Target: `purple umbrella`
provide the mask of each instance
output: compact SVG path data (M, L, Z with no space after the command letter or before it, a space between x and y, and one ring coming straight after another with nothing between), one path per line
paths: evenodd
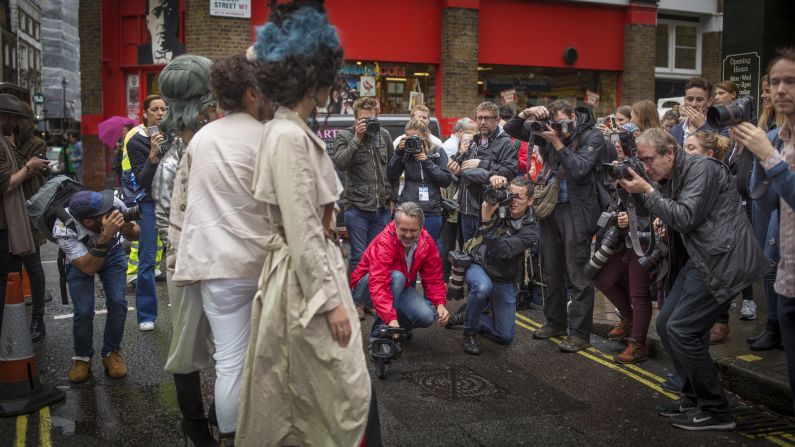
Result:
M111 148L114 148L117 142L122 136L124 126L127 126L131 128L137 125L135 121L129 118L122 116L114 116L98 124L98 137L105 145Z

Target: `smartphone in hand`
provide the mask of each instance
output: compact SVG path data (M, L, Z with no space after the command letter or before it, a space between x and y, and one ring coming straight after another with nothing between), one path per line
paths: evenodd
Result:
M156 126L149 126L148 129L149 137L151 138L160 133L159 128Z

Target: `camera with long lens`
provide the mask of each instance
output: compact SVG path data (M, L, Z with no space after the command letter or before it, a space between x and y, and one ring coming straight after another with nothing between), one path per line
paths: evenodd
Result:
M448 255L451 267L449 281L446 294L446 301L453 301L461 300L464 295L464 283L466 270L470 267L473 262L473 256L466 252L458 250L451 250Z
M369 349L372 360L379 368L378 378L383 379L385 376L385 365L398 358L402 352L399 340L408 338L409 333L406 329L390 327L386 325L379 325L374 333L375 337L372 341Z
M425 142L418 136L411 136L405 138L404 150L405 154L412 156L419 154L424 150Z
M375 117L369 117L365 119L366 129L366 133L374 138L379 136L381 126L379 120Z
M604 212L600 218L600 223L607 219L605 226L609 225L602 239L600 246L585 266L583 270L583 274L590 279L594 279L599 273L609 259L614 253L622 248L622 232L616 224L616 217L614 213L610 213Z
M134 205L136 206L129 207L125 210L121 210L120 208L116 207L111 208L106 215L110 216L114 211L118 210L122 215L125 222L129 222L136 221L141 219L141 211L138 205Z
M612 179L617 180L621 179L630 180L633 178L629 171L629 167L638 175L649 181L645 172L645 167L641 161L633 156L625 158L622 162L615 164L607 163L603 163L604 170Z
M707 123L714 129L727 126L734 125L744 122L753 122L754 116L754 98L751 96L744 96L737 99L731 103L724 106L711 106L707 109L706 116Z
M492 206L497 205L505 206L510 204L510 201L518 195L509 191L505 189L501 189L487 188L484 194L484 200Z
M667 258L669 254L669 246L660 238L655 236L655 247L651 254L647 256L639 257L638 260L639 264L647 271L652 272L658 268L661 262Z

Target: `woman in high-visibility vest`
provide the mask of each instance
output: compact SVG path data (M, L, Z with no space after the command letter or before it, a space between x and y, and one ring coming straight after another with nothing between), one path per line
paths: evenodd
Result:
M125 145L125 155L122 162L122 169L130 168L135 194L135 200L141 211L141 218L139 222L141 234L138 244L138 269L136 285L136 307L139 329L144 331L153 330L157 314L157 301L155 285L155 268L157 253L157 233L155 224L154 203L150 193L151 183L159 162L158 156L160 143L165 139L157 127L165 116L167 103L158 95L149 95L144 101L143 126L138 126Z

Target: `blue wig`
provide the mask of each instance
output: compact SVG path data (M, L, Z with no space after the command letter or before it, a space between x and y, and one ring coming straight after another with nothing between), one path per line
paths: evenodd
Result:
M330 25L325 14L317 9L310 6L302 6L292 13L284 16L281 20L270 20L262 26L257 29L257 37L253 49L256 59L267 62L280 62L291 56L308 57L319 52L322 47L336 49L340 47L340 43L336 28Z

